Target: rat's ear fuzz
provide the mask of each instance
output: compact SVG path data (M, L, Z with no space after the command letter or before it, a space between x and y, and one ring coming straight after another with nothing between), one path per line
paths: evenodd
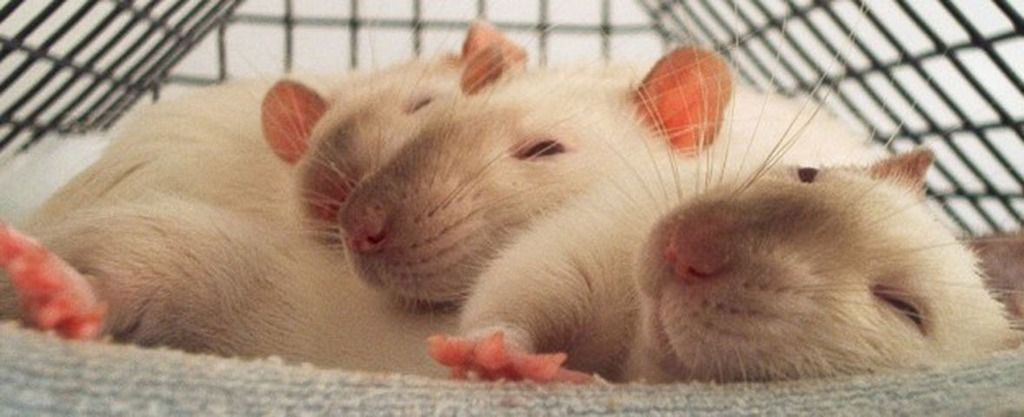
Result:
M488 23L481 21L475 21L470 28L463 46L462 57L464 68L460 82L460 86L463 92L469 95L475 94L498 80L505 74L511 70L520 70L525 67L526 53L521 47L507 39L504 35Z
M695 48L679 48L660 59L650 71L634 93L634 102L644 123L666 136L674 149L688 153L710 144L716 136L722 123L724 110L732 95L732 77L727 63L716 52Z
M264 137L271 149L284 161L293 164L305 154L313 127L326 111L327 103L320 95L311 89L295 81L283 80L276 83L265 95L261 109L261 121Z
M504 74L515 65L505 54L500 47L495 45L470 57L466 60L462 75L460 82L460 86L463 92L468 95L473 95L499 80L503 74Z
M512 64L521 66L525 64L527 55L524 49L510 40L492 25L482 20L476 20L471 24L462 48L462 58L467 61L471 58L493 46L500 48L504 57Z
M928 148L918 147L912 151L887 158L873 164L869 169L871 176L878 179L890 180L909 187L924 194L926 174L934 161L934 155Z

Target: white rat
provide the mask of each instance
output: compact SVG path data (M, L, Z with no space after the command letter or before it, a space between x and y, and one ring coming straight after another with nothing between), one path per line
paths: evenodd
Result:
M923 150L860 169L796 169L793 164L865 163L875 158L875 152L850 146L859 136L823 114L801 121L801 106L777 99L760 114L738 111L758 101L757 95L738 88L721 135L697 163L654 154L646 159L631 159L618 172L610 168L609 182L534 226L484 271L462 311L459 338L432 338L433 357L462 375L471 370L486 378L582 381L588 376L559 367L598 373L611 380L758 380L893 370L965 360L1020 344L998 302L991 297L969 251L935 220L923 202L923 176L932 156Z
M1015 321L1015 326L1024 330L1024 233L1018 231L1014 233L979 237L968 240L969 245L977 254L982 268L995 297L1006 305L1007 311Z
M703 195L664 218L647 240L638 269L642 322L627 370L629 379L644 378L653 381L694 380L773 380L936 367L981 358L994 352L1020 346L1021 334L1013 332L1001 305L992 296L971 252L931 214L924 202L924 176L933 159L929 151L919 150L875 163L867 168L825 169L781 167L739 194L727 189Z
M376 169L364 169L358 162L362 153L345 135L319 129L312 132L313 154L332 163L330 170L300 170L305 195L327 197L323 200L307 198L312 220L322 223L328 245L346 244L361 278L407 301L456 304L464 298L479 272L536 217L554 209L590 187L626 154L645 154L648 148L665 148L666 139L678 152L691 153L718 129L701 118L722 111L729 96L729 75L720 59L709 52L688 48L675 51L657 63L640 82L629 69L606 68L532 71L499 80L483 76L463 77L464 98L435 103L402 147ZM478 74L500 74L508 60L498 48L477 63ZM706 113L690 112L695 107L707 108Z
M344 114L332 120L349 122L353 118L374 135L354 139L382 143L401 140L401 134L388 135L433 94L456 92L467 71L463 60L444 56L436 60L422 60L328 85L338 90L313 106L289 107L301 101L294 98L312 90L289 81L273 85L262 101L253 98L255 83L218 87L178 101L159 104L126 127L101 160L55 195L29 225L28 231L58 255L53 255L32 240L10 229L0 230L0 262L22 297L23 319L42 329L55 329L66 337L87 338L106 333L121 341L248 357L275 354L291 360L358 369L431 373L417 339L448 327L449 317L399 311L390 298L378 294L353 277L346 261L326 254L310 241L293 219L292 165L305 150L291 139L311 128L293 114ZM475 24L462 51L470 55L496 45L507 50L507 41L487 25ZM14 292L4 289L0 311L5 318L14 316ZM378 117L362 120L367 113Z
M465 308L460 326L467 339L432 338L434 357L461 372L475 371L487 378L503 377L574 381L587 380L586 375L559 368L566 357L551 352L566 352L570 369L598 373L612 381L759 381L898 370L942 365L972 359L1020 345L1021 335L1013 331L1001 305L990 294L970 252L931 215L924 202L923 177L932 157L928 151L916 151L860 168L816 168L775 167L753 182L729 181L689 198L650 196L617 188L582 199L578 206L550 218L515 245L484 275ZM679 182L682 195L694 191L693 186Z

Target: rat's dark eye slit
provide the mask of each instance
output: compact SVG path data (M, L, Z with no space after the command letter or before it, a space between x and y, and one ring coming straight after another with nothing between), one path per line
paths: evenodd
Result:
M816 168L808 167L804 167L797 170L798 177L802 183L810 183L814 182L819 170Z
M412 101L407 107L406 112L407 114L411 114L427 106L433 101L433 97L422 97Z
M565 151L565 146L558 142L553 140L543 140L526 147L521 151L517 153L516 157L520 159L530 159L550 156L566 152Z
M910 302L903 299L900 291L884 286L874 286L872 289L873 294L880 300L884 302L896 311L901 314L914 323L922 334L925 334L924 318L920 310Z

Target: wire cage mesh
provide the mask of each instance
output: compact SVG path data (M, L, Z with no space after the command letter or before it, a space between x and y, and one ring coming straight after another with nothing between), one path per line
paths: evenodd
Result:
M742 78L759 87L789 93L808 93L897 151L924 142L937 152L938 162L928 180L931 196L962 229L977 234L1018 228L1024 218L1024 2L1004 0L978 1L920 0L462 0L317 1L291 0L204 1L196 0L111 0L31 2L13 0L0 9L0 160L51 133L107 128L147 91L155 98L236 77L277 74L296 69L333 71L379 67L407 57L454 49L471 18L486 17L531 51L533 65L551 65L569 61L649 60L677 42L712 45L730 57Z
M230 14L239 1L186 0L138 2L128 1L34 2L11 0L0 9L0 118L0 156L28 147L50 131L71 132L107 128L141 96L165 79L169 69L178 61L209 31Z
M879 141L888 142L897 150L926 142L937 154L937 162L928 179L929 193L960 227L974 233L988 233L1018 228L1024 212L1024 136L1024 3L998 0L962 2L942 1L686 1L642 0L662 31L677 41L710 44L730 55L742 77L755 84L785 92L811 92L841 114L871 130Z
M290 0L248 0L238 11L201 49L196 63L187 62L169 78L169 83L179 85L206 84L241 75L273 74L298 69L330 70L375 68L402 59L456 48L470 22L478 18L488 19L529 50L531 63L535 65L583 60L604 61L634 58L656 58L663 50L668 37L657 32L646 10L633 0L480 0L458 1L398 0L383 2L360 0L325 2L306 2ZM259 44L260 56L246 55L242 50L250 49Z

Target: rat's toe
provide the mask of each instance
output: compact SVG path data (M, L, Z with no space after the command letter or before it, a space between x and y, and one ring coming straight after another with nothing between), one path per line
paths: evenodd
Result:
M42 330L57 330L61 336L74 339L88 339L97 337L106 308L97 301L94 291L85 278L58 257L27 236L0 224L0 267L4 268L21 302L24 318L32 325Z
M523 378L539 382L545 382L553 380L568 357L565 353L524 355L514 360L514 365L516 370Z
M436 361L444 366L451 367L465 366L472 360L473 356L474 345L472 342L458 338L441 335L436 335L428 338L429 350L430 356Z
M499 331L478 343L474 351L475 362L481 367L487 370L494 371L501 369L509 365L510 361L505 344L504 333Z

